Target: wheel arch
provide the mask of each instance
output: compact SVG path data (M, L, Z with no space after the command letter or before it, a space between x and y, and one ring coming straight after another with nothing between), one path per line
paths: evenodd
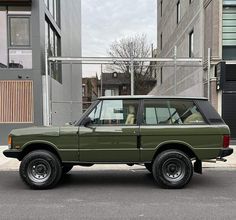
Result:
M170 142L165 142L160 144L156 149L156 151L152 160L152 162L154 161L157 155L164 151L169 150L179 150L187 154L190 158L194 158L198 159L197 155L194 152L191 146L191 145L188 144L184 142L176 141L172 141Z
M30 142L29 142L23 145L22 149L22 153L20 159L21 160L29 153L36 150L46 150L50 152L55 154L61 162L62 160L59 154L55 145L49 142L41 141L32 141Z

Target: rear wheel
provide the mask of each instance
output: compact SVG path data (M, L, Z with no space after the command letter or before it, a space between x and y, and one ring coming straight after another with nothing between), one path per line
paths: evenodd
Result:
M60 162L57 156L52 153L48 151L42 150L37 150L29 153L23 158L21 163L20 166L19 172L22 179L27 185L34 189L46 189L54 187L59 181L61 177L62 173L61 163Z
M168 150L159 154L154 161L152 170L153 176L155 180L161 187L166 188L171 188L175 189L182 188L191 180L193 173L193 168L192 163L190 159L186 154L181 151L177 150Z

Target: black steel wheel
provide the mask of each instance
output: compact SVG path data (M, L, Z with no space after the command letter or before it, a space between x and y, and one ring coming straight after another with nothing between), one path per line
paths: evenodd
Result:
M29 153L23 158L19 169L20 175L23 181L29 186L34 189L46 189L54 187L59 181L61 177L62 173L61 163L60 162L57 156L52 153L48 151L42 150L37 150Z
M152 163L145 163L144 165L149 172L152 173Z
M182 188L187 184L188 184L192 177L193 173L193 168L191 160L184 152L177 150L168 150L159 154L154 161L152 170L153 176L155 180L161 187L166 188L170 188L175 189Z
M73 167L73 165L63 165L62 168L62 173L65 174L69 172L69 170L70 172Z

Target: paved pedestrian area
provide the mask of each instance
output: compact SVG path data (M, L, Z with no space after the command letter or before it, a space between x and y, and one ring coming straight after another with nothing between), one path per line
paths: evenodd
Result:
M203 165L204 168L210 168L212 169L217 168L219 169L232 168L236 169L236 145L233 145L232 148L234 148L234 153L228 157L227 158L227 162L222 162L218 161L215 163L204 162ZM2 152L6 149L7 149L7 146L0 146L0 171L11 171L9 170L15 171L13 170L18 170L20 162L16 159L6 158L3 154ZM95 166L89 168L77 166L72 169L74 170L78 170L76 169L83 170L89 169L92 170L120 170L127 169L134 170L138 170L142 169L142 166L137 165L130 167L129 167L126 165L93 165Z

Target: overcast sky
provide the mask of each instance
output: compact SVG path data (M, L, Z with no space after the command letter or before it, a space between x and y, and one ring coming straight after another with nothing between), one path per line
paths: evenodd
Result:
M112 42L121 38L128 36L133 36L137 34L146 34L149 43L156 45L156 25L157 21L156 16L156 0L82 0L82 52L83 56L108 56L107 52ZM95 76L96 72L100 75L100 66L83 65L83 76Z

